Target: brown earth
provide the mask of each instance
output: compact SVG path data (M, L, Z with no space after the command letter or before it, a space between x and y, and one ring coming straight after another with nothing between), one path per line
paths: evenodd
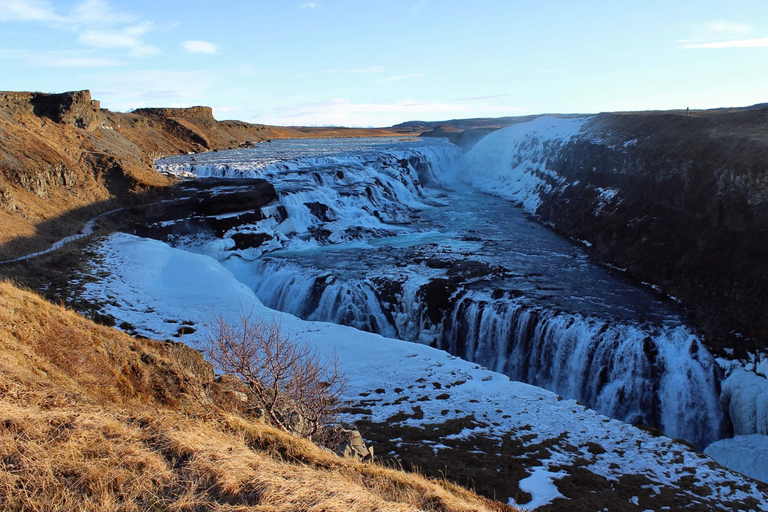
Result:
M390 136L399 134L385 129L278 127L252 124L236 121L216 121L209 107L194 107L187 109L140 109L130 114L110 112L91 99L89 90L58 94L19 92L0 92L0 261L47 248L56 240L78 232L86 220L95 215L124 205L145 202L166 191L174 182L155 171L151 162L160 156L232 148L279 138Z
M38 510L54 511L89 510L135 511L139 510L380 511L515 511L511 507L480 497L444 479L431 479L348 458L342 458L302 438L282 432L245 413L228 379L214 379L213 369L199 353L183 345L133 338L112 328L104 327L0 280L0 509L9 511Z

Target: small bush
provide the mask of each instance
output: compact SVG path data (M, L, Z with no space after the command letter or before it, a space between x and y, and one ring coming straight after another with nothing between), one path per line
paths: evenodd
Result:
M346 385L346 379L339 369L337 359L322 360L308 344L295 342L281 332L280 324L275 321L253 320L250 315L241 314L237 322L233 323L223 316L215 316L209 327L206 354L219 370L240 376L248 387L255 407L263 412L266 419L282 430L311 438L324 427L334 422L338 416L342 395Z

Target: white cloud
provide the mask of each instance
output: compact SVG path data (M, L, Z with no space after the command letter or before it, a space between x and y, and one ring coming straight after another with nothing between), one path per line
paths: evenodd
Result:
M191 40L183 42L183 46L188 52L195 53L214 54L218 53L218 49L219 45L210 42L198 40Z
M126 50L131 55L137 57L144 57L154 55L160 51L156 48L143 42L143 36L151 30L151 23L143 23L136 25L128 26L120 30L87 30L81 33L78 38L79 42L84 45L96 48L107 49L115 49Z
M683 45L683 48L690 49L712 49L735 48L755 48L768 47L768 37L764 37L762 38L745 39L709 42L705 43L687 44Z
M307 2L302 4L298 7L301 9L307 9L305 8L316 9L320 7L319 3L314 2Z
M46 0L0 0L0 21L25 21L42 23L51 27L70 31L75 33L80 44L89 47L110 50L123 50L132 56L143 57L157 54L159 50L145 42L144 38L153 28L152 23L139 21L136 16L118 10L105 0L83 0L78 3L66 14L59 14L53 4Z
M748 25L746 24L728 21L719 21L710 23L705 26L706 30L711 32L722 33L745 33L750 31L753 29Z
M411 74L399 75L392 76L373 82L373 84L377 84L395 81L398 81L407 79L420 77L425 76L421 73L415 73Z
M50 2L43 0L0 0L0 21L23 21L56 22L62 20L56 13Z

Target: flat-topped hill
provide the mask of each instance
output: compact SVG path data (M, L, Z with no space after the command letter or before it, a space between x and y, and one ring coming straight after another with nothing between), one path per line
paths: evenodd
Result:
M203 106L192 106L194 107L182 108L140 108L133 111L133 114L156 117L172 117L215 121L211 107Z

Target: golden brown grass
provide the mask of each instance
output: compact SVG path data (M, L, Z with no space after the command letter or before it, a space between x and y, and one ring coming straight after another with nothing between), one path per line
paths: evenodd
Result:
M514 510L449 483L340 457L307 441L224 409L203 407L189 388L194 379L185 378L174 355L175 347L148 340L139 340L94 323L6 282L0 282L0 509L53 511L90 510L219 510L308 511L393 510Z

